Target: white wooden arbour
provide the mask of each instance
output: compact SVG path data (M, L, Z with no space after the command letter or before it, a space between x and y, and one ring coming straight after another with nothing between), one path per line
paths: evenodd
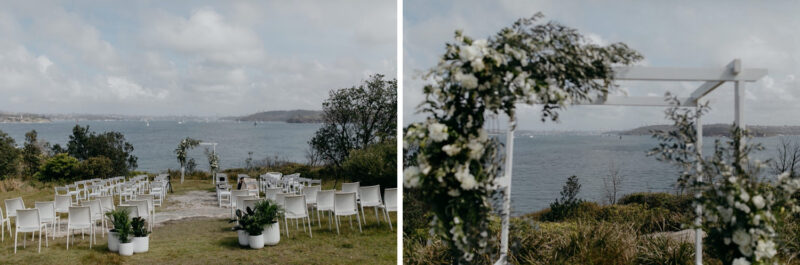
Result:
M219 144L215 142L202 142L198 144L201 145L211 145L213 149L212 150L212 154L215 154L216 152L216 146ZM214 184L216 179L216 175L215 177L212 173L211 179L212 177L212 184Z
M740 59L735 59L724 68L677 68L655 67L614 67L614 79L625 81L696 81L705 82L687 97L679 97L680 106L697 108L701 98L726 82L733 82L735 94L734 109L734 124L740 128L744 128L742 121L744 92L745 82L754 82L768 74L766 69L754 68L742 69ZM500 185L500 189L504 189L504 195L502 210L501 255L496 264L507 264L509 230L510 204L513 157L514 129L516 121L510 120L506 138L505 175L497 180ZM648 106L664 107L671 106L661 97L637 97L607 96L590 102L580 103L584 105ZM696 229L695 234L695 247L696 251L695 264L702 265L702 244L701 229ZM699 119L696 124L698 137L696 145L698 150L702 150L702 124Z

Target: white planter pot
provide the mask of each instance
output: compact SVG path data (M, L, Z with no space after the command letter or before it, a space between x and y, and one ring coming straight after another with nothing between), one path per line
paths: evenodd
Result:
M248 246L249 244L248 239L248 235L246 231L242 230L237 230L238 234L239 245L242 246Z
M149 236L147 237L134 237L132 241L134 245L134 253L143 253L148 251L149 249Z
M119 250L119 240L117 234L117 232L113 232L109 231L108 238L108 247L109 251L116 252L120 251Z
M262 233L264 238L264 244L266 245L270 245L270 246L278 244L280 240L280 234L281 234L279 225L278 221L274 223L266 226Z
M123 256L132 256L134 252L134 247L132 242L128 242L130 243L120 243L119 246L119 254Z
M250 235L252 236L248 236L248 240L250 248L255 249L260 249L264 247L264 239L263 235L258 235L254 236Z

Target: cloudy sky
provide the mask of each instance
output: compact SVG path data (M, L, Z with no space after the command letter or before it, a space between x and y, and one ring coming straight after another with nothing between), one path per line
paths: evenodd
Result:
M87 1L0 1L0 111L46 113L100 113L157 115L237 115L266 110L299 109L319 109L330 89L352 86L374 73L382 73L391 78L396 78L396 3L392 1L279 1Z
M444 50L444 44L452 40L454 30L463 29L465 34L478 38L486 38L521 17L528 17L541 10L546 16L545 20L553 20L577 29L592 40L603 43L623 42L644 55L643 65L671 67L723 67L735 58L740 58L744 68L767 68L770 74L758 82L746 84L744 124L775 125L800 125L800 46L800 26L800 3L789 1L772 1L765 5L750 1L711 1L674 3L670 1L491 1L443 1L405 0L404 5L404 109L405 123L422 119L421 115L415 113L415 108L423 99L421 88L424 82L419 79L418 73L433 67ZM665 123L662 107L575 106L562 113L560 123L540 123L538 108L520 106L520 128L537 130L607 130L631 128L644 125ZM687 97L699 84L690 82L672 83L628 83L619 83L620 89L632 96L662 96L667 90ZM733 120L733 84L725 84L704 99L710 100L712 109L704 122L729 123Z

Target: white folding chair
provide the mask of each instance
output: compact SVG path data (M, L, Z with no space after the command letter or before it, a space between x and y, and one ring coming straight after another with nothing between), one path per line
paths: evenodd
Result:
M287 228L286 229L287 236L289 236L288 225L288 219L299 219L303 221L304 232L306 229L306 221L308 221L308 230L309 234L313 239L313 235L311 229L311 221L308 212L307 204L304 195L293 195L284 197L285 211L284 218L284 222ZM300 229L297 226L296 229Z
M251 210L255 210L255 206L258 202L263 201L263 199L257 198L251 198L249 199L244 199L240 202L242 202L242 206L241 209L245 209L250 208ZM251 195L251 197L255 197L253 196ZM239 197L242 198L244 197Z
M150 219L149 221L151 224L155 217L155 196L151 194L144 194L142 195L137 195L136 198L138 200L146 200L148 203L148 207Z
M361 202L360 204L362 216L366 215L365 214L364 207L374 207L377 222L380 224L380 220L378 212L378 208L382 208L383 204L380 192L380 185L375 185L373 186L368 186L360 187L359 189L361 196ZM386 211L380 211L382 212L386 215ZM367 220L364 220L365 225Z
M227 184L219 184L216 186L216 190L218 199L219 207L220 207L224 206L222 204L223 198L226 198L229 206L231 203L231 192Z
M119 209L128 212L131 219L135 217L139 217L139 211L137 206L133 205L129 205L125 204L126 205L120 205L116 207Z
M16 229L14 235L15 240L14 245L14 252L16 255L17 249L17 242L18 234L21 232L25 233L30 232L32 233L32 238L35 232L39 232L39 247L38 252L41 252L41 235L43 228L46 234L47 233L46 226L41 221L40 217L40 213L38 209L16 209L16 215L17 217L15 225ZM23 247L25 247L26 238L23 234ZM46 246L48 245L47 240L47 235L45 234Z
M359 227L359 231L363 233L361 226L360 218L356 201L356 195L354 192L350 192L346 193L342 192L343 193L335 193L334 198L334 213L337 230L337 234L339 234L340 216L349 216L355 215L357 218L357 222ZM352 220L350 216L350 223L352 229Z
M58 229L57 225L60 219L60 217L56 214L54 201L49 201L47 202L35 202L35 208L39 210L39 216L41 223L46 224L50 224L52 227L52 236L54 240Z
M21 197L16 197L18 198L7 199L3 202L5 202L6 210L6 216L9 220L13 217L16 217L16 210L21 209L26 209L24 205L24 203ZM9 231L11 231L10 220L8 225Z
M89 229L90 233L89 240L90 250L94 241L94 232L91 211L89 206L69 206L69 211L67 229L67 251L69 248L70 243L69 239L74 229L80 229L83 239L83 229ZM74 243L74 237L73 239L73 245Z
M384 209L386 220L389 224L391 230L393 231L392 223L388 213L391 212L397 212L398 203L397 198L397 188L388 188L384 190L384 205L380 206Z
M235 212L237 208L237 198L240 196L248 196L249 192L246 190L232 190L231 193L230 198L231 218L231 219L235 218Z
M360 182L354 182L352 183L342 183L342 193L347 193L351 192L355 193L357 203L360 199L360 195L359 192Z
M138 217L142 217L146 220L150 220L151 219L149 206L149 202L146 200L131 200L126 202L127 205L130 205L137 206L138 213ZM152 230L152 222L149 222L148 226L149 230Z
M282 192L283 189L278 187L273 187L275 188L269 188L265 189L265 198L269 199L270 200L275 200L275 195Z
M317 199L317 193L321 190L321 186L308 186L310 187L305 187L303 190L303 195L305 195L306 199L307 207L311 207L311 209L316 209ZM318 218L318 223L319 221L319 216L317 216ZM310 211L311 214L314 211Z
M236 210L246 211L246 207L249 206L245 204L245 201L258 199L255 196L251 195L242 195L236 197ZM251 206L251 210L255 210L252 204Z
M3 216L2 210L1 212L0 210L0 237L2 237L2 239L0 240L4 241L5 229L7 226L9 227L8 232L11 237L12 235L12 230L10 227L10 222L9 218Z
M105 228L105 221L106 219L103 213L102 207L100 201L95 199L96 200L90 200L82 202L82 206L89 206L91 214L92 229L92 233L94 233L96 223L99 221L101 225L101 227ZM104 238L105 229L101 229L101 234Z
M332 229L332 216L334 209L334 196L335 190L321 190L316 193L316 206L318 222L321 229L320 212L324 212L328 213L329 226L329 230Z

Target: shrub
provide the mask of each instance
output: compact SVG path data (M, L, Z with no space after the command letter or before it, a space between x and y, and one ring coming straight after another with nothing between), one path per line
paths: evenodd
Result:
M112 161L113 175L127 175L128 171L136 168L138 159L136 156L132 155L134 148L130 143L126 142L123 134L119 132L106 132L99 134L89 131L89 126L83 127L76 125L73 129L73 134L67 144L67 152L74 157L81 160L86 160L92 157L101 156L107 157Z
M383 188L392 187L396 187L397 179L397 158L396 141L393 139L368 146L364 149L351 151L350 155L343 164L344 172L352 181L360 181L362 186L375 185L379 185Z
M36 178L42 181L54 181L73 180L79 178L80 174L80 164L77 159L65 153L61 153L52 157L41 166L38 173L36 173Z
M581 185L576 175L570 176L562 189L561 193L561 198L550 204L550 211L542 216L544 220L549 221L562 220L575 214L577 209L584 201L576 197L580 191Z
M686 212L688 213L692 211L691 202L692 199L690 195L682 195L678 196L667 193L650 193L643 192L639 193L636 193L625 195L617 202L624 205L631 204L639 204L644 206L647 208L653 208L658 207L666 209L673 212Z
M114 171L112 161L108 158L100 156L101 157L92 157L88 159L81 162L80 167L80 171L83 179L100 178L106 178L111 177Z
M16 174L17 170L17 160L19 156L19 151L16 147L14 139L9 136L4 132L0 131L0 178L4 178Z
M695 253L693 244L688 242L676 242L676 241L664 236L654 236L652 237L644 238L640 244L638 254L636 258L636 263L643 265L689 265L694 263L694 254Z

